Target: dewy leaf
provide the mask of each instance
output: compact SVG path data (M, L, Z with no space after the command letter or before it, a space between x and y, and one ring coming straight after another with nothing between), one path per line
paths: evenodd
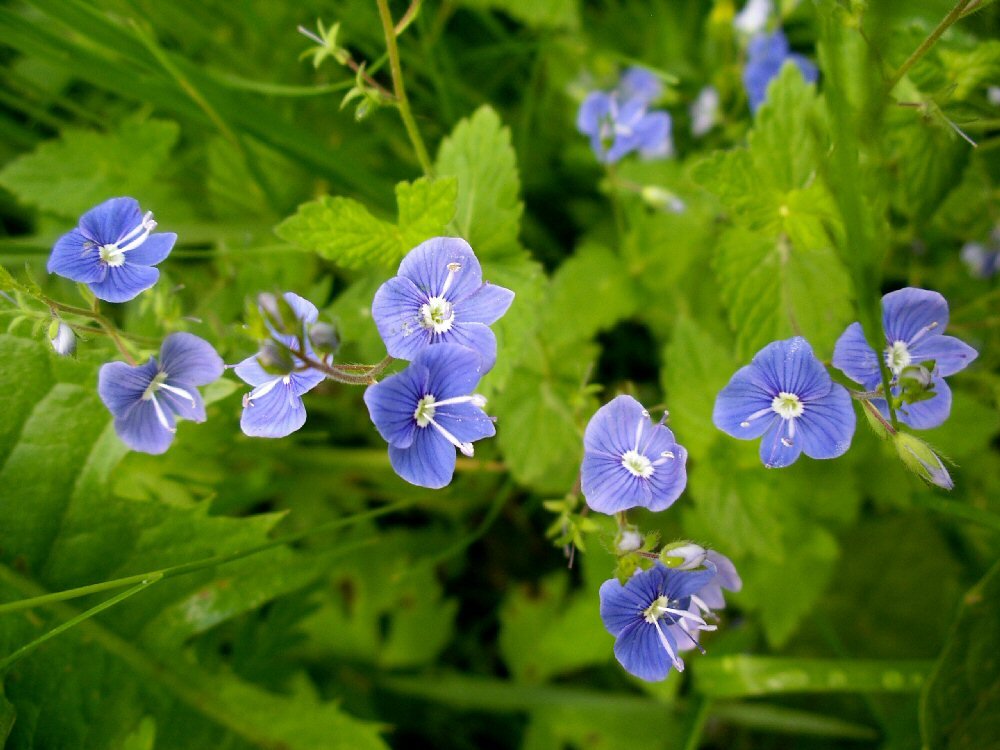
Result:
M90 208L111 197L126 195L136 197L144 207L163 193L159 186L163 169L181 131L176 123L158 120L148 120L144 122L127 121L115 131L106 133L78 130L66 131L59 139L43 143L34 152L21 156L8 164L0 172L0 185L11 191L24 203L66 218L76 218Z
M996 747L1000 731L1000 713L996 710L1000 702L1000 609L996 606L1000 598L1000 562L966 594L949 639L923 692L921 702L921 732L926 747L930 750L976 750Z
M344 268L377 268L391 270L409 250L426 239L444 234L446 226L455 213L457 182L452 178L427 179L421 178L412 183L402 182L396 186L399 220L395 224L373 216L364 205L350 198L325 196L300 205L296 214L283 221L275 230L279 237L304 249L312 251Z
M503 127L497 113L488 106L483 106L469 118L462 120L441 144L436 163L437 174L456 177L458 181L458 203L453 224L459 235L467 240L481 259L488 259L518 249L516 245L523 205L519 198L520 184L509 128Z

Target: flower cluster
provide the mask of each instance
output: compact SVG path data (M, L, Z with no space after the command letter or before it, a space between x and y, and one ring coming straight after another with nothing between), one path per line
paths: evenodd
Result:
M669 113L650 109L651 104L662 94L662 86L656 76L642 68L634 67L627 70L615 90L591 92L582 103L577 116L577 127L580 133L589 137L594 154L601 163L613 164L635 150L645 159L670 156L673 151L671 133L672 125Z

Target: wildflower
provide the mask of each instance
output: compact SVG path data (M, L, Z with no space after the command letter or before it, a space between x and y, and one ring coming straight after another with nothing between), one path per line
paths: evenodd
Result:
M195 335L181 332L169 335L162 344L159 360L152 358L143 365L131 366L123 362L113 362L103 365L99 371L98 390L101 399L114 417L114 428L119 437L133 450L153 454L164 453L173 441L177 419L182 418L202 423L206 418L204 403L196 387L214 382L223 374L224 364L211 345Z
M241 429L247 436L275 438L284 437L301 428L305 422L306 411L301 397L322 382L326 376L322 371L310 366L289 350L300 346L297 336L272 331L273 341L266 342L259 353L244 360L234 367L236 374L254 389L244 396ZM318 311L313 303L289 291L282 296L301 325L308 327L318 320ZM327 365L329 358L316 357L307 336L303 354L310 359L317 359Z
M745 35L752 37L764 31L768 21L773 12L773 6L771 0L748 0L743 9L734 17L733 24L735 29Z
M692 135L696 137L702 136L709 132L717 123L720 103L719 91L713 86L705 86L700 91L690 107L691 127Z
M620 664L631 674L649 682L666 679L671 667L683 672L684 663L679 654L678 635L687 643L695 643L688 631L714 630L715 626L707 623L704 618L690 610L693 595L707 584L716 573L711 569L688 571L668 569L658 561L652 569L637 572L623 585L616 579L607 580L600 588L600 614L606 628L615 638L614 653ZM680 629L680 622L686 622L686 628Z
M138 202L134 198L122 197L108 200L83 214L76 229L62 236L54 246L47 265L48 271L88 285L97 298L111 302L126 302L155 284L159 277L159 271L154 267L168 256L176 240L175 233L152 233L158 223L152 219L152 212L141 213Z
M961 251L961 258L968 268L971 274L979 278L990 278L996 275L1000 267L1000 226L994 228L991 233L988 245L971 242L965 244Z
M74 354L76 350L76 336L72 329L63 321L56 319L50 324L49 331L49 340L55 352L61 356L70 356Z
M584 438L585 452L581 472L581 487L589 506L596 511L609 514L639 506L655 511L665 510L680 496L686 484L686 467L687 451L677 443L671 430L664 425L666 414L657 425L653 423L648 412L632 396L622 395L601 407L587 425Z
M473 392L483 372L482 360L475 351L456 344L445 343L426 348L417 355L405 370L367 388L364 397L372 420L381 436L388 442L390 463L400 477L414 485L436 489L450 484L456 464L456 448L469 458L474 455L473 441L495 435L493 419L484 413L485 398Z
M738 439L752 439L763 436L760 448L760 458L766 467L784 467L794 463L802 452L813 458L823 459L839 457L849 448L856 424L856 418L847 389L833 382L823 365L815 356L809 343L800 336L770 343L754 356L751 364L738 370L717 397L713 413L713 422L717 428Z
M806 82L813 83L818 79L818 70L813 63L801 55L791 52L785 35L779 30L769 35L763 34L751 39L748 50L748 59L742 76L752 112L756 112L766 99L768 86L773 79L777 77L786 62L791 62L798 68Z
M882 299L883 325L886 342L883 357L891 375L890 388L900 421L916 429L930 429L943 423L950 414L951 392L944 378L962 370L978 356L978 352L957 338L942 334L948 323L949 313L947 301L937 292L913 288L905 288L884 295ZM852 323L835 344L833 365L870 392L881 389L882 380L876 353L869 345L859 323ZM931 374L931 388L924 392L918 401L904 397L901 380L911 365L920 365L934 362ZM885 416L888 412L885 397L871 400Z
M372 315L390 356L411 361L429 346L444 343L455 343L471 348L481 355L485 372L492 368L496 358L496 338L488 326L504 314L513 301L514 292L482 280L481 266L469 244L460 238L440 237L425 241L409 252L399 266L398 275L381 285L373 300Z

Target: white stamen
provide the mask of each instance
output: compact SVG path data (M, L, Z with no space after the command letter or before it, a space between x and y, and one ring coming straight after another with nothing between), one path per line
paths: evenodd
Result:
M897 376L911 363L912 358L909 352L907 343L903 341L896 341L886 350L886 364L892 373Z
M670 645L666 636L662 630L658 621L654 620L652 623L656 630L661 644L667 652L674 666L679 672L684 670L684 662L679 658Z
M784 419L789 420L801 416L804 410L804 406L801 400L796 394L782 391L772 399L771 410L778 414Z
M703 612L707 614L712 612L711 610L701 598L696 595L691 595L690 600Z
M176 427L171 426L163 410L155 396L156 395L151 395L150 399L152 402L158 420L163 428L172 433L176 432Z
M438 407L446 405L457 404L470 403L479 408L484 408L488 400L480 394L473 394L468 396L455 397L441 401L435 401L433 406Z
M780 440L781 444L786 447L792 447L794 442L790 439L786 437L782 437Z
M414 418L419 428L424 428L429 424L435 413L437 404L433 395L429 394L423 397L419 400L414 413Z
M928 333L938 327L939 323L934 321L919 330L907 343L911 346Z
M435 333L444 333L450 330L454 322L454 311L452 305L440 294L430 298L420 308L420 323L423 328L431 330Z
M194 406L196 405L196 399L188 392L180 388L162 383L159 387L163 390L170 392L187 400Z
M448 275L437 297L443 297L450 288L454 280L456 274L461 270L462 266L460 263L454 262L447 264Z
M761 409L748 416L746 420L740 423L740 427L745 428L750 427L751 423L761 417L772 412L774 410L770 407Z
M643 431L644 422L648 416L648 412L643 412L643 418L638 420L635 434L635 442L634 446L633 451L637 452L639 448L641 436Z
M459 450L464 455L468 457L473 457L474 453L474 448L471 442L460 442L453 434L443 427L431 416L425 416L427 422L435 428L445 439Z
M269 381L255 388L245 397L245 401L252 405L253 400L261 398L275 388L283 379L279 377Z
M794 419L788 421L788 435L789 441L795 437L796 429L796 423Z
M621 460L622 466L626 468L632 475L642 478L649 478L654 472L654 464L644 455L635 450L630 450L623 454Z
M100 259L110 267L121 267L125 262L125 253L142 245L158 224L152 217L153 213L149 211L144 215L139 224L124 235L116 242L103 245L99 247Z

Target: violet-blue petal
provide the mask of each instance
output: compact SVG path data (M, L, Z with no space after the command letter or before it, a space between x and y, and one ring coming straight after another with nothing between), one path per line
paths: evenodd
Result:
M321 371L313 368L309 368L304 370L296 370L289 374L289 378L292 391L296 396L301 396L310 391L321 383L326 379L326 375Z
M581 467L581 488L589 507L601 513L610 514L640 506L647 507L653 500L652 489L648 483L630 472L622 463L621 457L600 453L586 452Z
M194 384L176 379L168 378L163 384L176 390L174 392L162 386L155 395L162 405L170 410L175 416L196 422L204 422L207 418L203 399Z
M834 366L851 379L860 384L867 390L871 390L877 387L881 382L881 377L877 355L867 341L860 323L855 322L848 326L838 339L835 345L832 362Z
M964 369L978 357L978 352L964 342L953 336L938 334L931 334L923 337L908 349L912 363L920 363L930 360L935 361L935 373L943 377L952 375Z
M626 671L641 679L652 682L661 681L667 677L674 664L661 642L655 625L639 620L619 635L614 644L615 657ZM662 623L663 637L669 641L674 653L678 652L676 641Z
M47 264L47 271L78 282L91 283L101 280L104 276L106 268L100 261L100 254L97 246L78 230L74 230L60 237L54 246Z
M801 443L802 452L815 459L830 459L844 454L850 446L856 425L856 415L848 391L838 384L834 384L826 396L805 403L802 416L795 419L796 434L793 439Z
M655 593L648 599L636 591L636 586L627 586L638 577L647 575L649 571L639 571L624 586L616 579L611 579L604 582L599 589L600 615L606 628L613 636L617 636L631 625L642 618L642 612L659 594ZM656 580L661 580L661 576L657 573Z
M638 99L648 105L660 97L662 93L662 85L658 77L650 71L642 67L632 66L624 72L619 83L618 89L623 99Z
M486 324L492 324L505 314L511 305L515 296L512 290L487 282L477 290L463 299L456 301L455 306L456 319L465 322L474 322Z
M743 367L735 373L729 382L718 395L713 410L713 424L722 431L734 437L742 439L751 439L759 437L768 429L773 418L780 418L776 413L766 414L751 421L748 417L771 408L775 394L765 382L759 369L751 365Z
M217 380L223 374L225 366L221 358L210 344L198 336L185 332L170 334L163 342L159 359L161 370L167 373L170 378L182 381L197 386L207 385Z
M246 383L255 387L260 386L276 378L275 374L267 372L259 363L257 359L257 354L245 359L233 367L234 372Z
M897 416L901 422L915 429L932 429L941 425L947 420L950 414L952 402L952 391L943 377L933 377L933 397L930 399L902 405L897 411Z
M612 96L606 92L597 91L589 93L579 108L577 116L577 129L582 135L597 136L598 144L600 143L599 133L603 120L610 114L612 107Z
M308 325L317 322L319 313L316 306L308 300L292 292L286 292L282 296L292 309L297 319Z
M434 417L436 422L462 442L474 442L478 440L494 436L496 432L494 421L480 408L475 406L471 403L451 404L437 408Z
M114 423L115 431L125 444L135 451L156 455L164 453L173 441L175 433L161 424L153 400L140 400L132 404L121 416L116 416ZM163 409L163 416L172 429L176 423L172 414L168 409Z
M430 344L432 338L431 331L423 326L420 311L421 306L427 302L429 296L421 291L412 280L397 275L381 285L375 294L372 305L372 317L389 354L396 358L412 361L418 353Z
M584 446L586 451L599 451L613 455L620 463L620 455L635 447L636 424L643 419L651 421L649 415L636 399L627 395L620 395L600 408L591 419L586 428L584 438Z
M113 244L137 227L143 218L138 201L129 197L119 197L110 199L89 210L80 218L79 227L82 233L99 245Z
M639 120L634 129L639 152L642 157L648 159L669 156L673 151L673 146L671 140L671 117L665 112L650 112Z
M675 443L673 448L674 458L667 460L664 464L655 467L654 472L647 480L650 486L651 494L651 499L647 507L650 511L659 512L669 507L678 499L685 489L687 480L686 463L688 455L686 449ZM650 452L649 457L655 459L658 453Z
M887 340L890 344L901 340L909 345L918 334L932 326L931 333L944 330L948 323L949 317L948 303L939 292L909 287L885 294L882 299L883 324Z
M110 362L101 366L98 376L98 393L103 403L115 417L121 417L134 404L141 400L144 393L156 375L159 368L155 359L150 359L143 365L131 366L123 362Z
M461 268L455 272L451 283L444 297L450 301L457 300L467 296L482 285L482 273L480 264L471 247L465 240L455 237L435 237L420 244L406 255L399 266L398 275L410 279L420 291L430 296L440 295L449 274L449 265L456 264Z
M481 357L481 371L483 375L495 365L497 354L497 343L495 334L488 326L482 323L458 321L456 320L449 331L438 336L432 337L432 341L436 338L441 341L459 345L475 352Z
M425 395L429 374L427 368L421 364L412 363L404 371L388 376L379 383L368 386L363 397L371 419L377 430L386 442L400 448L408 448L413 441L417 428L414 416L419 401Z
M90 284L91 291L101 300L117 303L129 301L142 292L154 286L159 278L159 270L152 267L132 264L127 261L121 266L107 268L107 273L104 279Z
M803 401L808 401L822 396L829 392L832 381L823 364L815 357L811 345L803 337L797 336L789 339L772 342L755 355L751 364L760 370L763 379L761 383L773 390L775 395L782 391L795 394Z
M789 431L789 425L792 420L787 420L780 417L772 422L762 438L759 450L759 454L762 462L767 468L781 468L789 466L797 460L802 450L802 441L793 439ZM802 420L794 420L798 423Z
M153 266L158 264L168 257L177 239L177 234L170 232L152 233L144 240L142 244L126 253L126 262L146 266Z
M413 363L426 367L428 371L427 390L438 401L472 394L484 372L482 360L474 350L453 344L439 344L425 350Z
M416 430L411 444L406 449L390 445L389 450L390 463L396 473L405 480L415 485L432 489L439 489L451 483L456 463L456 452L454 447L431 426Z
M244 407L241 419L241 429L246 435L255 437L278 438L284 437L298 430L304 425L306 418L306 411L301 397L295 394L291 384L279 382L271 390L259 397L255 398Z

